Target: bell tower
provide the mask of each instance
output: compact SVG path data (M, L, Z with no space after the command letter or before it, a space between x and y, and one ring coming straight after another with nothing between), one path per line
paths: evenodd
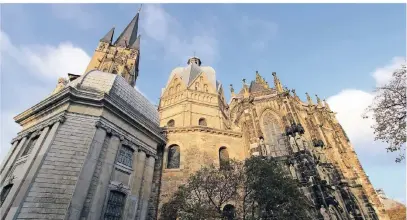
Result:
M115 29L114 27L101 39L87 68L85 73L95 69L104 72L108 72L113 74L117 74L123 77L131 86L135 86L139 70L140 48L140 35L138 35L138 24L141 7L140 8L135 16L113 44L113 38Z

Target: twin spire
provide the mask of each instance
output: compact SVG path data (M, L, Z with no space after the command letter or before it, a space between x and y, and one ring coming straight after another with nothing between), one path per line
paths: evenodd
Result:
M136 15L126 27L122 33L121 33L117 39L114 44L116 46L128 48L133 49L140 49L140 35L136 35L138 34L138 26L139 16L141 9L141 5ZM114 27L99 41L107 43L112 44L113 40L113 37L115 28Z

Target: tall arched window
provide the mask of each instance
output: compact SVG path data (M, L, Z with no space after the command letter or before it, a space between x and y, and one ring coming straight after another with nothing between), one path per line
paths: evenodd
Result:
M221 147L219 150L219 158L220 168L223 169L229 165L229 155L226 147Z
M199 121L199 125L202 126L207 126L207 123L205 118L200 118Z
M30 139L25 147L25 148L21 156L24 156L30 154L33 148L36 143L39 136L35 136L37 137L33 137Z
M282 130L278 121L276 117L269 111L263 115L263 126L264 132L263 132L265 140L265 144L269 145L269 147L271 151L271 156L280 156L287 155L288 151L283 140L282 131Z
M175 121L172 119L167 122L167 127L174 127L175 125Z
M0 208L7 197L13 185L14 184L9 184L5 186L4 186L1 192L0 199Z
M125 204L125 199L126 195L124 193L117 191L110 191L105 213L104 218L104 220L118 220L122 219L123 212Z
M172 145L168 148L167 165L167 169L176 169L180 168L180 149L178 145Z
M225 205L222 211L223 211L222 215L223 219L228 220L234 220L236 216L235 211L235 207L233 205L229 204L228 204L226 205Z

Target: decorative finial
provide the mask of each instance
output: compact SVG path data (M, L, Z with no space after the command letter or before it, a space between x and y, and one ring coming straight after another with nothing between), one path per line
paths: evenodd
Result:
M242 80L244 85L246 84L246 79L243 78Z
M234 89L232 84L230 84L230 87L231 95L234 96Z
M311 98L307 92L304 94L306 94L307 100L309 105L313 105L313 103Z
M330 112L331 112L330 106L328 104L326 100L326 99L323 100L325 108Z
M272 73L274 80L274 85L277 92L280 93L284 92L283 86L282 85L276 74L276 72L272 72Z
M291 92L292 92L294 97L297 98L298 97L294 88L293 90L292 88Z
M142 5L144 4L141 4L138 10L138 12L139 14L142 8Z
M315 94L317 101L317 105L320 107L322 107L322 104L320 99L317 94Z

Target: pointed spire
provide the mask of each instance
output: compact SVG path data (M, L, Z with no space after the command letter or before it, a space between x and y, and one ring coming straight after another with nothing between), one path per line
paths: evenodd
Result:
M318 96L318 95L315 94L317 101L318 108L319 107L323 107L322 104L321 100L320 99Z
M292 89L291 91L293 94L294 98L298 98L297 94L296 93L295 89Z
M140 7L137 13L130 23L127 26L117 39L115 43L116 46L127 47L130 45L133 45L137 39L138 25L139 18L139 14L141 9L141 7Z
M278 93L282 93L283 92L283 88L280 81L277 76L276 73L277 72L272 72L272 74L274 78L274 82L275 88Z
M256 71L256 82L258 83L262 81L262 78L257 70Z
M244 92L244 97L248 97L249 95L249 89L246 83L246 79L242 79Z
M141 35L138 35L137 39L136 40L130 47L131 49L135 49L139 50L140 48L140 41Z
M235 96L234 89L232 84L230 84L230 86L231 96L234 97Z
M110 31L101 39L100 38L100 42L101 42L110 43L108 44L112 43L113 38L114 34L115 27L112 27Z
M325 108L330 112L332 112L330 108L330 107L325 99L323 100Z
M307 92L304 94L306 94L308 105L313 105L313 102L311 98Z

